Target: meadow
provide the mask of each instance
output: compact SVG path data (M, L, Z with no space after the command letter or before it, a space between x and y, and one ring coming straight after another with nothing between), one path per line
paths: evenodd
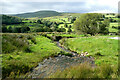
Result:
M70 51L77 52L79 54L83 53L88 52L88 55L85 56L91 57L90 56L94 57L95 61L96 67L93 68L89 63L85 63L78 65L72 66L69 68L67 68L63 71L58 70L56 73L48 77L51 78L105 78L107 79L114 78L118 77L119 72L118 71L118 48L119 50L118 45L118 40L112 39L109 38L112 37L117 37L115 36L102 35L100 36L96 36L92 37L94 36L84 37L85 36L81 37L65 38L64 38L59 41L61 44L62 45L67 49L72 50Z
M118 32L119 30L118 31L118 26L120 26L118 23L110 23L109 30L111 32ZM114 28L115 27L117 28Z
M103 37L97 36L99 37L86 37L78 38L64 39L62 42L62 40L60 41L61 43L62 44L67 48L80 54L83 52L87 52L90 54L87 56L93 56L95 58L95 62L98 66L99 65L103 63L107 63L113 65L118 65L118 40L110 39L108 38L110 37Z

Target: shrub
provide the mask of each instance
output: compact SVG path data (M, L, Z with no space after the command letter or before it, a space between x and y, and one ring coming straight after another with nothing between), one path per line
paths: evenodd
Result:
M33 36L31 39L31 41L35 44L36 44L36 40Z
M101 78L112 78L111 74L113 73L113 70L111 66L107 64L102 64L99 68L99 72L98 76Z
M23 35L17 35L13 34L7 35L9 34L4 35L3 33L2 38L2 53L6 54L7 53L11 53L15 51L21 51L21 50L26 52L30 52L28 38L27 40L27 36ZM35 40L35 38L33 38L30 40L34 43L36 43Z
M98 52L94 55L99 56L104 56L99 52Z

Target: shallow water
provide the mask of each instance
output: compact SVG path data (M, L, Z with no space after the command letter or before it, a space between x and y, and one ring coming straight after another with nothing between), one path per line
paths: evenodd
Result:
M73 54L73 56L77 56L78 54L75 52L69 51L71 50L66 49L60 45L59 41L56 42L58 47L62 49L63 51Z
M113 39L120 40L120 37L110 37L110 39Z

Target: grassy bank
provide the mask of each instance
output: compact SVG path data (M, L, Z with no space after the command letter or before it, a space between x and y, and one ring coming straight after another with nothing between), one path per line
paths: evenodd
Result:
M4 48L2 52L4 53L1 55L0 56L2 56L2 68L3 78L8 77L10 78L17 77L19 78L20 77L23 75L25 76L26 73L32 70L32 68L36 67L40 61L44 60L43 59L48 57L51 56L58 55L56 54L61 53L61 50L53 43L47 38L42 36L36 35L36 36L32 34L28 35L30 34L6 34L4 35L3 33L3 37L2 41L3 39L2 45Z
M118 40L109 39L106 37L85 37L83 38L78 38L64 39L60 41L61 43L62 44L69 49L76 52L80 54L83 52L88 52L90 57L90 55L93 56L95 59L95 63L99 65L103 63L106 63L116 65L118 64Z
M99 78L104 79L110 79L111 80L113 78L117 78L118 77L117 74L117 68L113 66L111 66L107 64L102 65L100 66L94 67L94 68L89 65L90 64L84 63L83 64L72 66L69 68L67 68L63 71L59 71L59 70L54 74L48 77L51 78L78 78L85 79L86 80L87 78L91 80L94 79L101 79ZM90 79L91 78L93 79Z

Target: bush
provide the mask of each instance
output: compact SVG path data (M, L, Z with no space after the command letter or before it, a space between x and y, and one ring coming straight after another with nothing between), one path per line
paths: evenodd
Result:
M99 71L98 76L101 78L112 78L111 74L113 73L113 70L111 66L107 64L102 64L99 68L99 69L98 73Z
M2 53L4 54L9 53L13 53L15 51L21 51L25 52L23 51L27 52L31 52L30 48L29 47L29 43L27 38L28 37L24 35L20 35L10 34L12 35L5 34L7 35L3 34L2 37ZM31 41L35 44L36 43L35 38L31 38ZM29 38L30 40L30 37Z
M94 55L99 56L104 56L99 52L98 52Z

